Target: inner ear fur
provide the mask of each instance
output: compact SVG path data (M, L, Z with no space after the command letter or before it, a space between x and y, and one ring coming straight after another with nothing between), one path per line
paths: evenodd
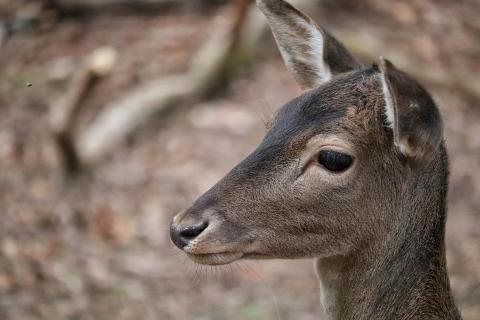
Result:
M380 67L382 86L385 102L385 112L388 126L392 128L394 137L394 143L401 153L410 158L417 160L425 160L433 156L441 143L443 136L443 124L440 113L432 98L424 88L417 82L411 78L405 73L399 70L388 60L380 56Z
M282 0L257 0L257 5L266 17L271 28L278 47L285 63L287 67L301 87L303 89L310 89L316 87L329 80L336 74L362 68L362 64L338 41L326 31L318 26L312 19L302 12L295 8L287 2Z

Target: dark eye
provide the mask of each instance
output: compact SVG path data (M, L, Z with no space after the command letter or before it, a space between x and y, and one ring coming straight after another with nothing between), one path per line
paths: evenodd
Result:
M345 170L351 166L353 162L353 158L347 154L331 150L321 150L318 156L318 163L325 167L327 169L334 172L340 172Z

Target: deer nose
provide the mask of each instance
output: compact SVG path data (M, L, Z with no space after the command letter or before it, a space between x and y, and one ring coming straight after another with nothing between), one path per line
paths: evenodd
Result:
M176 225L173 221L170 228L170 235L173 242L176 246L182 249L186 246L199 235L208 227L208 222L203 222L199 224L195 225L188 225L186 226Z

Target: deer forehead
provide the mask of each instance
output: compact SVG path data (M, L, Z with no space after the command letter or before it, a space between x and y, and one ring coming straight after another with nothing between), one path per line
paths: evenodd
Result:
M307 92L288 103L280 109L274 119L263 143L275 144L289 141L297 145L307 146L318 145L320 140L347 148L351 148L353 142L348 140L362 138L363 132L368 133L384 125L375 122L377 118L376 114L381 110L381 81L379 73L375 73L373 68L351 73L335 78L321 86ZM309 142L315 136L315 141Z

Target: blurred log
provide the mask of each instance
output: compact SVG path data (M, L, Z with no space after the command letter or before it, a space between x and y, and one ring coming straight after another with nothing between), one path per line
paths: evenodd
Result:
M64 97L55 105L51 108L49 117L51 130L56 142L63 160L64 171L67 175L76 173L80 169L81 161L78 156L74 142L73 132L82 106L82 102L97 78L105 75L111 71L116 59L116 53L113 48L107 47L103 47L94 51L77 71Z
M234 56L235 49L245 18L248 7L252 0L237 0L233 11L226 19L222 16L214 25L215 32L210 39L193 57L190 69L186 74L173 76L163 79L153 80L134 89L106 108L86 131L76 140L74 136L74 129L77 122L83 100L96 79L100 76L108 72L113 65L115 57L110 48L109 55L104 49L94 53L77 72L64 98L51 109L50 118L52 132L62 157L63 169L67 176L78 172L84 164L90 163L98 159L115 146L126 136L154 114L171 106L179 106L198 101L209 94L219 85ZM230 27L224 28L225 23L230 23Z
M169 108L198 102L209 94L218 86L234 56L235 50L246 15L248 7L252 0L237 0L232 12L226 16L222 15L213 25L214 31L212 37L199 50L193 57L189 70L186 74L172 76L161 79L153 80L134 89L122 97L108 105L93 124L85 130L78 140L78 153L83 162L91 163L97 160L119 143L130 133L147 120L160 111L164 111ZM225 28L225 22L230 23L229 27Z

